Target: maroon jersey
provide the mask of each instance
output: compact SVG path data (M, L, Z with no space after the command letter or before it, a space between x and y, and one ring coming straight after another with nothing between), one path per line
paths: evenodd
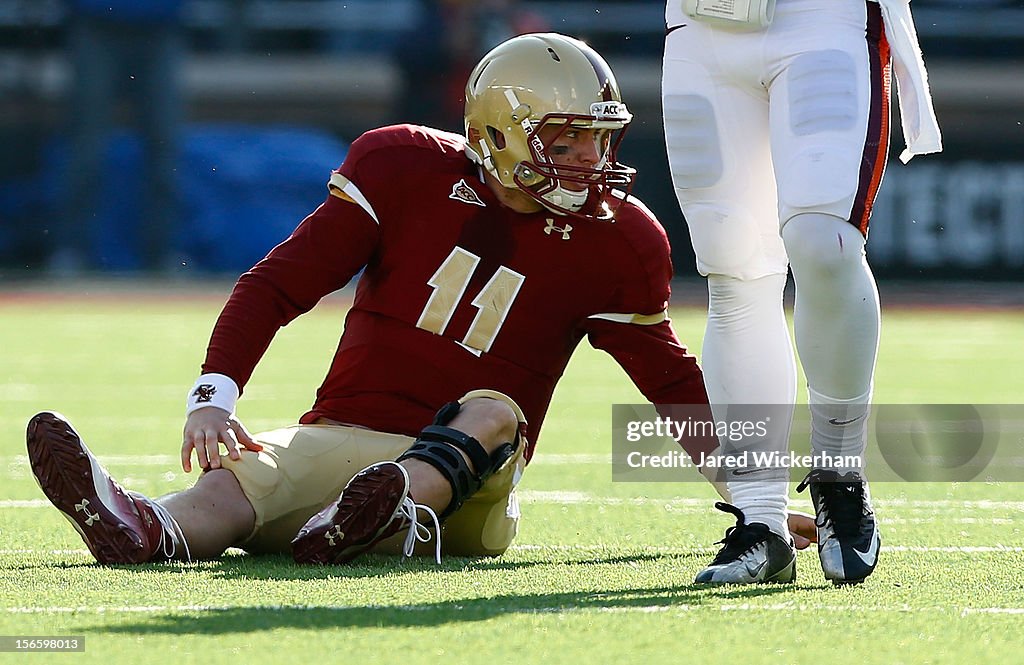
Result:
M462 136L403 124L368 132L353 143L343 165L332 177L333 194L286 239L239 280L214 329L203 371L226 374L242 388L277 330L363 270L331 368L302 423L323 417L380 431L416 436L443 404L475 389L493 389L513 397L527 416L529 442L536 442L554 389L578 343L586 336L592 345L610 352L648 399L656 403L702 404L708 402L696 359L678 342L665 315L672 269L666 231L640 203L630 198L618 209L614 221L589 221L542 212L522 214L502 206L484 181L479 166L468 158Z

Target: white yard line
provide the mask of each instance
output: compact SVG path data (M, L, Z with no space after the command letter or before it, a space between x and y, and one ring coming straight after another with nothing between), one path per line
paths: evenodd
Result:
M20 548L22 549L0 549L0 556L26 555L33 554L68 555L90 555L89 549L61 549L41 550Z
M4 508L13 509L41 508L48 507L52 508L52 504L48 500L42 499L27 499L23 500L9 499L0 500L0 509Z
M100 462L105 466L164 466L180 464L180 459L177 455L163 454L145 454L143 455L96 455ZM0 456L0 466L5 465L20 467L28 467L28 455L14 455L12 456Z
M597 496L587 492L569 491L521 490L519 496L524 502L569 504L588 503L599 505L639 505L652 504L665 505L674 508L697 507L703 508L711 505L712 499L638 497L622 498ZM1024 500L1005 500L983 499L962 500L950 499L895 499L875 498L873 502L877 508L906 508L928 510L951 508L973 510L987 510L1024 511ZM180 461L179 456L167 454L139 455L110 455L98 456L101 464L111 467L164 467L168 473L163 474L163 481L170 482L177 478ZM588 465L611 465L611 456L606 454L538 454L529 466ZM0 470L7 466L7 478L30 477L27 455L0 456ZM807 509L810 505L809 500L795 496L791 504L798 509ZM17 500L0 500L0 507L38 507L30 504L21 505ZM703 480L696 475L692 483L703 485Z
M521 501L529 503L582 504L607 505L642 505L653 504L678 508L693 507L706 508L712 505L712 499L669 497L662 498L642 496L636 497L606 497L578 491L565 491L521 490L518 495ZM983 510L1024 511L1024 501L968 500L961 501L946 499L931 500L873 499L874 505L879 508L940 509L949 508ZM809 501L797 499L792 502L794 507L809 506Z
M605 552L624 548L667 553L680 553L683 548L679 546L659 546L625 545L617 544L613 546L597 545L564 545L512 544L508 550L513 551L529 551L594 552ZM882 548L887 552L934 553L1015 553L1024 552L1024 547L999 545L985 546L921 546L899 545L883 545ZM711 551L715 548L709 547L699 549Z
M509 547L509 551L532 552L542 552L546 551L591 553L615 551L624 549L671 554L683 553L683 546L641 545L622 544L608 545L591 544L569 545L553 544L549 545L529 544L513 545ZM999 554L1024 552L1024 547L999 545L967 546L924 546L902 545L882 545L883 549L887 552L914 553L950 553L979 554L994 553ZM0 549L0 556L8 556L42 554L72 556L90 556L88 549L41 549L17 548L15 549ZM695 548L701 551L714 551L714 546ZM686 548L686 552L691 552L694 548Z
M520 490L518 494L521 502L537 504L615 506L622 505L637 506L654 505L681 511L703 512L712 508L712 499L680 497L667 497L663 498L642 496L630 497L615 497L599 496L588 492L568 491ZM936 511L953 508L960 510L1024 512L1024 501L968 500L959 501L946 499L934 500L892 500L878 499L873 501L877 508L890 509L907 509L923 511ZM52 507L46 499L0 499L0 509L31 509ZM1002 517L947 517L935 515L952 523L1011 523L1013 515ZM914 523L924 518L883 516L881 521L890 520L894 523ZM792 502L793 507L800 509L809 509L809 502L797 499Z
M530 466L567 465L599 465L612 463L611 454L539 454L531 461ZM122 455L108 455L96 454L99 461L105 465L152 466L175 465L179 462L179 456L168 454ZM2 455L0 459L0 465L6 465L28 466L28 460L27 455Z

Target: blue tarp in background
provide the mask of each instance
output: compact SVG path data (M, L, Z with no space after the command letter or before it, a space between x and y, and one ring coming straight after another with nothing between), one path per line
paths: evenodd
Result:
M346 147L338 139L317 130L301 128L257 128L205 126L194 128L185 144L185 168L182 174L183 216L185 221L178 247L201 269L236 272L246 269L261 258L275 245L287 237L303 218L315 209L327 197L327 183L331 172L344 161Z
M184 129L178 181L181 206L181 226L173 231L173 256L185 262L189 270L238 273L250 267L287 236L301 220L325 199L330 171L342 164L347 146L332 135L316 129L291 126L249 126L225 124L193 124ZM109 141L92 251L94 261L104 269L118 271L137 270L141 264L136 241L138 220L143 213L142 175L146 166L140 140L135 133L121 129ZM14 243L15 233L8 221L36 217L44 228L28 230L32 233L46 233L47 220L57 215L61 183L68 164L67 141L57 137L43 148L42 168L36 176L19 182L0 183L0 252Z

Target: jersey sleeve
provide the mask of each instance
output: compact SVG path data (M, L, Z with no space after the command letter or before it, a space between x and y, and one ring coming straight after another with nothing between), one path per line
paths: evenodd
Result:
M675 405L686 406L679 411L694 416L693 406L701 409L707 419L711 419L711 412L701 369L696 359L677 338L669 320L665 319L654 325L596 320L589 323L588 338L593 346L610 354L623 369L647 400L656 405L659 415L672 418ZM710 453L719 445L716 437L691 437L679 443L694 460L701 459L700 453Z
M618 235L610 254L607 258L606 265L615 272L615 286L605 306L606 312L598 312L593 316L631 314L643 316L655 315L666 311L671 293L670 285L673 275L670 246L667 233L651 212L631 196L622 211L622 218L616 224ZM614 320L621 317L609 316Z
M278 330L301 314L309 310L324 296L345 286L370 260L377 245L379 230L377 223L360 205L332 186L327 200L303 221L289 237L239 279L215 324L201 372L223 374L231 378L241 391Z
M400 125L374 129L363 134L352 143L344 163L332 177L330 184L331 192L343 192L343 197L355 202L379 225L399 215L393 215L396 205L411 186L410 180L415 180L410 174L423 165L415 158L421 151L414 149L423 138L415 133L413 126Z
M606 307L609 311L592 314L586 321L585 330L591 345L610 354L624 370L646 399L657 406L661 415L672 416L672 405L695 405L710 410L702 372L697 360L678 339L672 327L667 311L671 293L672 268L667 234L648 211L640 209L647 221L628 227L623 236L630 251L624 251L616 263L620 268L617 290ZM710 437L680 441L692 458L699 452L711 452L718 444L717 438Z
M589 324L588 339L593 346L610 354L623 369L644 396L653 404L706 404L708 400L702 373L697 360L677 338L669 319L653 325L633 324L599 320Z

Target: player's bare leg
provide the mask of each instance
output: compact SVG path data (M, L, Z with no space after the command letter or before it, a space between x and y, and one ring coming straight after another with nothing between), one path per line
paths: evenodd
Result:
M228 548L237 544L251 534L255 523L255 514L233 473L226 469L214 469L203 474L192 488L156 499L177 520L193 559L205 559L219 556Z
M520 442L518 435L521 415L504 401L487 398L472 398L461 404L454 402L443 408L432 425L425 428L412 447L395 462L387 461L372 465L355 476L341 493L338 501L326 507L306 523L292 542L293 556L299 563L344 563L370 549L378 542L405 528L409 529L404 552L411 555L417 540L422 542L430 538L429 531L419 522L420 518L433 522L435 537L441 521L460 507L483 483L489 475L514 453ZM440 560L440 542L436 541L436 558Z

